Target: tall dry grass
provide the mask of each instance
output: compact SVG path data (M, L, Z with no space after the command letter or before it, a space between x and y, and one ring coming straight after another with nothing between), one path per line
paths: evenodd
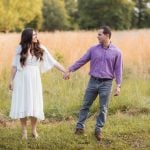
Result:
M121 31L113 31L112 36L112 42L115 44L122 50L124 59L124 64L125 68L131 68L129 69L133 72L150 74L150 46L149 42L150 38L150 30L148 29L143 29L143 30ZM45 45L53 55L58 54L62 57L63 57L63 61L65 64L67 66L71 64L85 53L87 49L91 46L95 44L97 44L97 31L69 31L67 32L66 32L39 33L38 36L41 43ZM10 67L15 52L15 48L18 44L20 40L20 34L18 33L11 33L7 34L0 34L0 70L1 70L5 67Z

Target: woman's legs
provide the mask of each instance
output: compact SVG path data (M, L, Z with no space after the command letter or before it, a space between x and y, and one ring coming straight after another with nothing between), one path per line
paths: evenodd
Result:
M36 129L37 123L37 118L33 117L31 117L31 122L32 130L32 134L34 138L38 138L38 134Z
M27 139L27 128L26 130L27 124L27 118L26 117L24 118L20 118L21 125L22 129L22 139Z
M27 118L26 117L24 118L20 118L21 125L22 129L22 139L27 139ZM33 117L31 117L31 122L32 130L32 134L34 138L38 138L38 134L36 129L37 123L37 118Z

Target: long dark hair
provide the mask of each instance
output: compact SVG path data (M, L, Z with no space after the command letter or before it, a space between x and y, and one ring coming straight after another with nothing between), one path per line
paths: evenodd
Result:
M22 67L25 66L25 63L28 56L28 49L30 49L30 52L31 54L36 56L37 60L40 59L40 61L43 60L43 54L44 50L40 47L40 43L37 39L37 42L35 43L32 42L32 38L34 29L30 28L25 28L27 29L24 29L21 35L21 39L20 44L22 48L20 55L20 62Z

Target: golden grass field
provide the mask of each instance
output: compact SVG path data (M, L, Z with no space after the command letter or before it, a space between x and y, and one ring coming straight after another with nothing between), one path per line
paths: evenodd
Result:
M40 33L39 32L38 37L42 44L44 44L55 57L55 55L59 55L64 58L63 59L63 63L67 66L71 64L80 57L82 56L87 49L91 46L95 44L97 44L97 31L69 31L65 32L63 31L61 32L57 31L55 32ZM133 72L150 74L150 46L149 42L150 38L150 29L142 29L142 30L120 31L113 31L112 34L112 42L116 45L122 50L124 59L124 67L127 68L131 68ZM1 70L5 67L10 67L12 62L13 57L15 52L15 49L18 44L19 43L21 34L19 33L14 33L2 34L1 32L0 37L0 70Z

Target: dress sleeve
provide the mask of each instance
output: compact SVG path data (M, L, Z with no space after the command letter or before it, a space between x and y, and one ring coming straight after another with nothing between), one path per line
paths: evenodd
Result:
M46 47L42 46L40 47L44 50L43 59L40 64L40 69L42 73L46 72L51 69L54 65L58 63L52 56L49 52Z
M21 47L21 45L18 45L16 48L16 50L15 55L13 59L12 64L13 67L17 67L18 66L18 62L20 57Z

